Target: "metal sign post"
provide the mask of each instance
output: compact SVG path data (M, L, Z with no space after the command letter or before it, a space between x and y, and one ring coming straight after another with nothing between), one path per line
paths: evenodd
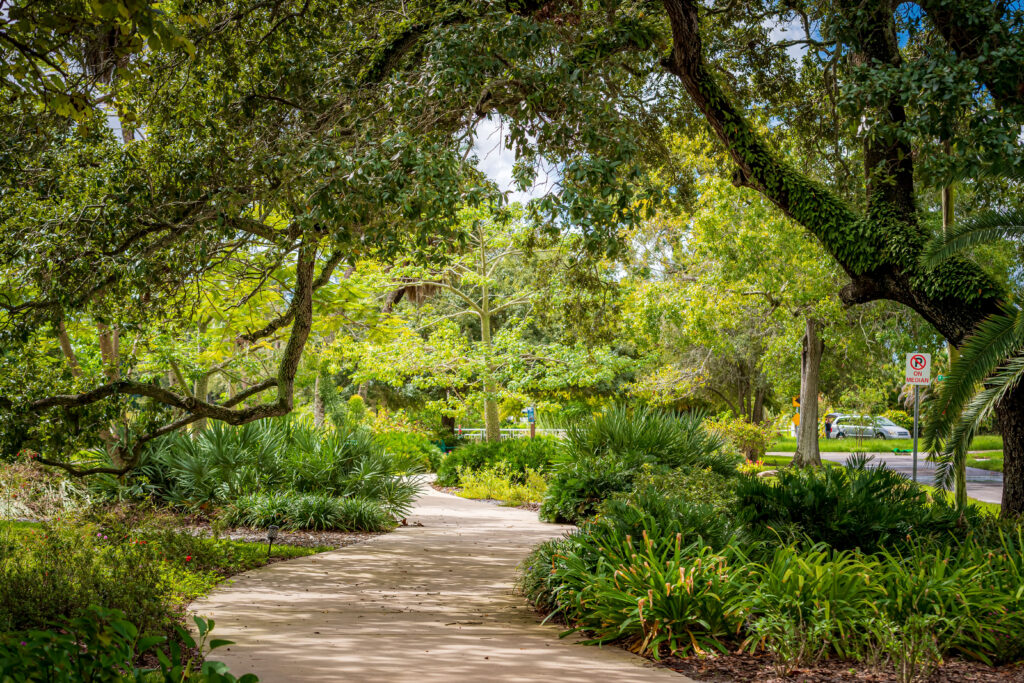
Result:
M917 482L918 450L918 436L919 414L919 399L920 385L914 385L914 412L913 455L913 463L912 478L914 482Z
M905 382L914 386L914 413L913 436L913 460L912 477L913 481L917 482L918 449L920 386L930 384L931 355L926 353L909 353L906 360Z

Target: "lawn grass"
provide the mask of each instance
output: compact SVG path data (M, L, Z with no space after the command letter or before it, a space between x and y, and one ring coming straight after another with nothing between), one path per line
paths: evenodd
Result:
M819 438L819 449L823 452L879 452L890 453L897 449L909 451L913 446L913 441L909 439L863 439L859 440L854 438L838 439L827 439ZM1002 438L997 435L983 435L975 438L970 450L985 451L1002 451ZM776 437L769 446L768 451L796 451L796 439L789 437ZM922 446L919 440L919 453Z
M967 461L967 466L992 471L1003 472L1003 451L986 451L984 452L969 455Z
M969 503L978 506L984 512L991 514L995 516L999 516L1001 509L1001 505L997 503L991 503L977 500L972 498L968 498ZM948 497L952 495L948 492L941 491L930 485L920 484L921 487L933 497Z
M793 456L779 455L767 455L761 460L765 465L778 466L786 466L790 465L793 459ZM822 461L823 466L841 466L839 463L828 461Z
M31 530L40 528L41 524L39 522L4 520L0 520L0 533L7 531L14 533L22 533Z

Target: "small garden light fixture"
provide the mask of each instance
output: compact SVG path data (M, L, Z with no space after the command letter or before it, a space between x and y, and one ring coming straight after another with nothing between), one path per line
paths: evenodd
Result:
M270 558L272 545L278 536L279 528L277 525L270 525L267 530L268 552L267 557L268 561Z

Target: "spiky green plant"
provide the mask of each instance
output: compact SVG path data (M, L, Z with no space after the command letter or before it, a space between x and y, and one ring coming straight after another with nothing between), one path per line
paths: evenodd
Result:
M965 467L968 448L981 423L989 416L1006 394L1017 386L1024 375L1024 313L1019 299L981 322L963 342L959 356L952 364L948 374L926 406L925 447L938 455L936 484L946 490L954 488L956 504L962 508L967 505ZM1024 238L1024 210L1018 207L999 207L975 215L946 230L929 244L922 258L922 268L933 269L951 257L982 244ZM996 162L984 174L1019 184L1024 178L1024 168Z

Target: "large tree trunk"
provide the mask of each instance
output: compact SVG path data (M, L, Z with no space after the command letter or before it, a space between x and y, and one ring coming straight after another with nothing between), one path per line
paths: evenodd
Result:
M60 346L68 362L70 371L73 377L78 378L82 376L82 372L65 326L63 320L58 318L55 323L57 333Z
M114 382L120 380L119 362L118 355L118 334L117 330L112 330L105 323L96 323L99 344L105 375L109 381Z
M755 391L755 395L753 407L751 415L751 422L754 424L761 424L764 420L764 403L768 389L759 383Z
M1002 517L1024 516L1024 385L1019 385L1010 392L996 408L1000 429L1003 439L1003 450L1004 454L1003 469Z
M500 415L498 405L496 398L497 392L497 387L493 380L487 379L484 384L484 389L485 393L484 404L485 437L487 441L500 441Z
M440 420L441 424L442 433L455 435L456 427L455 416L446 415L442 415Z
M206 401L208 392L210 375L205 373L194 381L193 396L202 401ZM205 417L197 420L192 424L192 431L193 435L197 435L204 431L207 427L207 420Z
M817 466L821 465L818 437L818 396L820 367L824 346L819 334L819 322L809 317L806 322L806 331L803 339L801 361L800 418L798 445L792 464L797 467Z

